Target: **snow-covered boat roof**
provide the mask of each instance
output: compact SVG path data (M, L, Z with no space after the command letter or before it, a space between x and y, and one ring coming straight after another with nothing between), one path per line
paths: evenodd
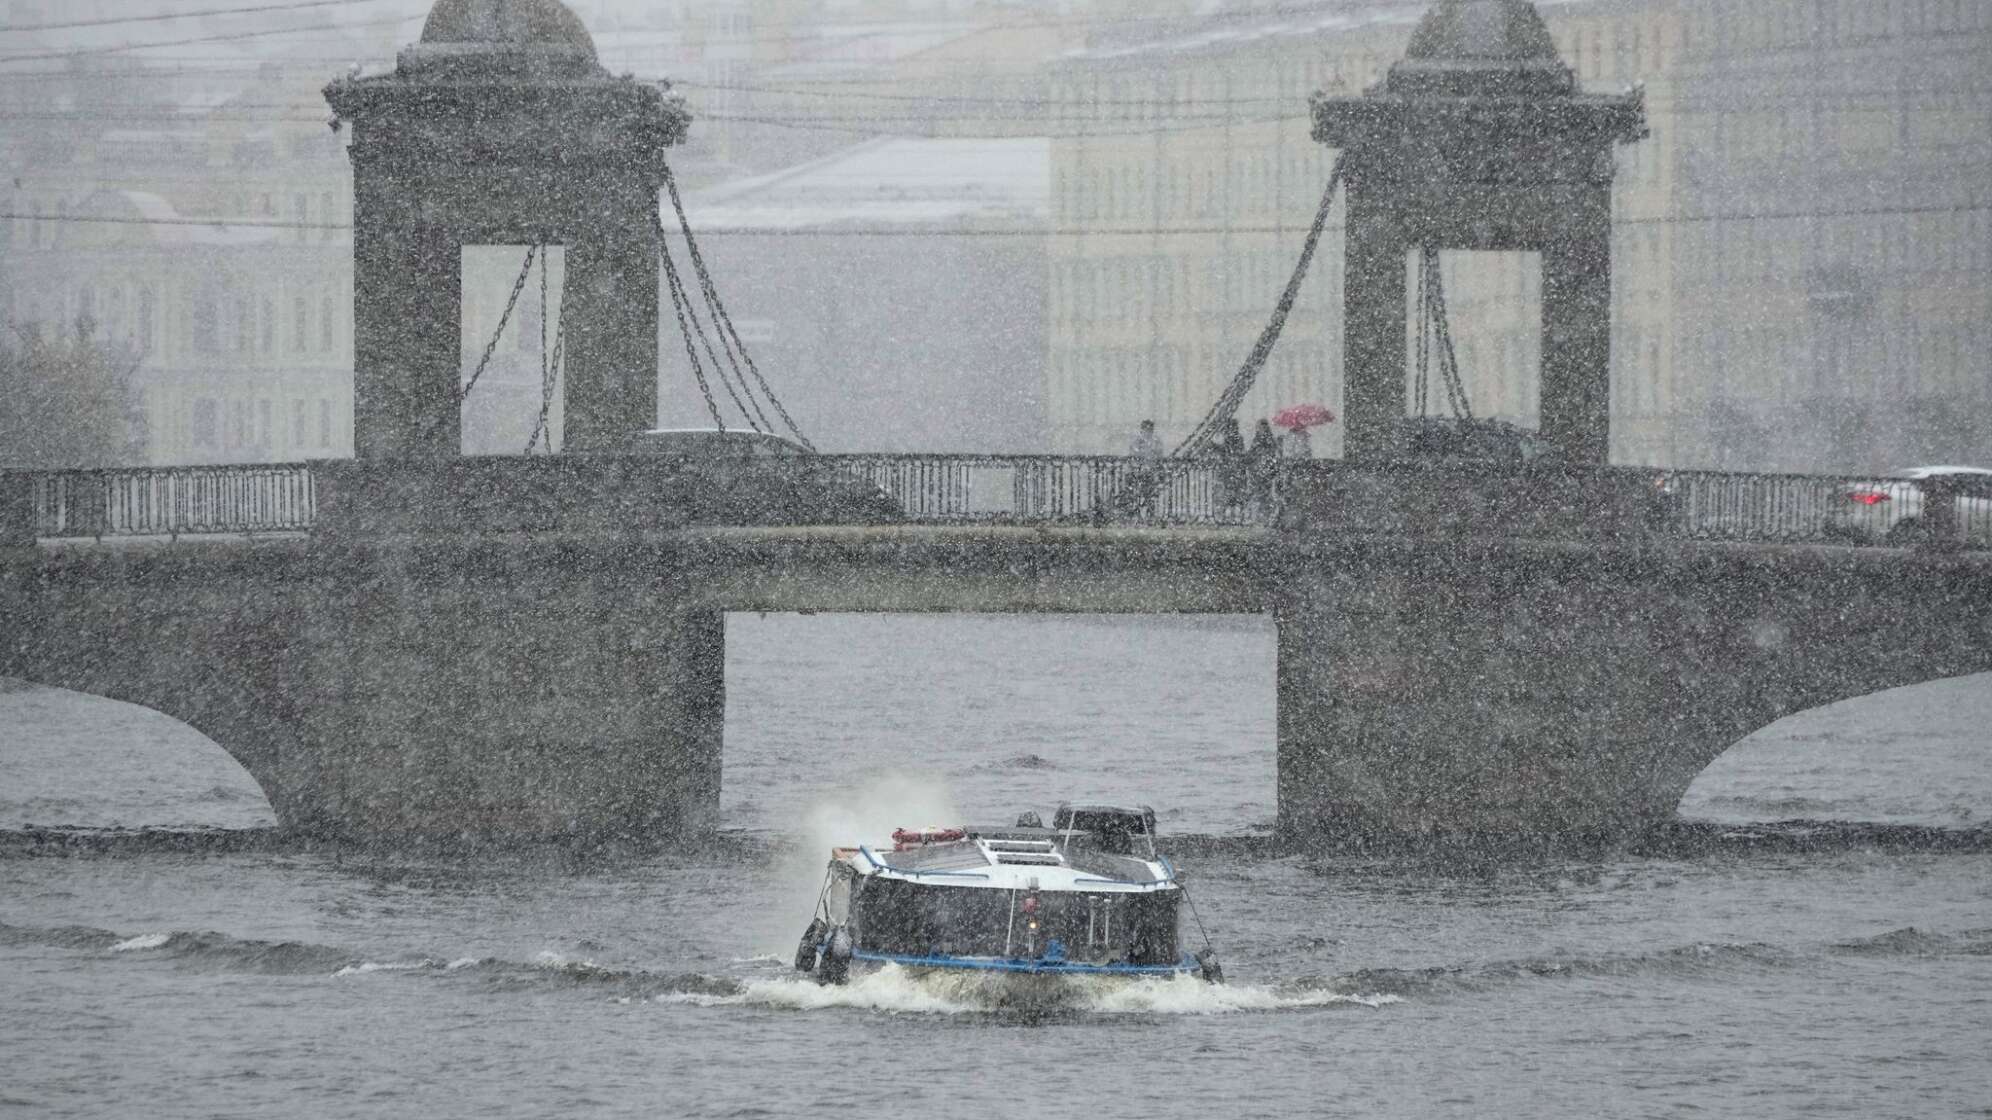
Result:
M1152 893L1175 888L1175 870L1166 859L1147 860L1134 856L1112 854L1047 839L976 836L966 839L877 850L867 844L834 853L862 875L927 884L1008 890L1065 891L1091 893Z

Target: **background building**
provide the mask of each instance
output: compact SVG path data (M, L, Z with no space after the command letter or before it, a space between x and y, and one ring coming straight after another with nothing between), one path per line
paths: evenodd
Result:
M1992 308L1984 168L1992 165L1992 105L1974 68L1992 44L1992 7L1916 0L1571 0L1539 4L1564 59L1591 89L1644 84L1652 137L1620 150L1615 194L1614 457L1617 461L1784 470L1871 470L1925 460L1992 460L1992 344L1985 325ZM1332 157L1308 140L1307 94L1367 89L1402 52L1424 2L1290 7L1239 3L1189 21L1119 29L1060 66L1050 84L1059 105L1115 111L1125 126L1054 144L1054 227L1075 234L1053 238L1046 395L1052 439L1059 450L1117 451L1143 416L1185 434L1243 361L1293 266ZM1477 412L1532 424L1538 356L1539 270L1527 254L1445 253L1444 262L1465 380ZM1244 414L1260 417L1287 402L1340 400L1340 210L1284 339ZM1339 434L1319 432L1316 453L1336 454Z
M1398 58L1427 0L1097 0L672 0L572 0L611 71L676 82L696 120L676 163L728 298L759 330L780 388L824 412L832 446L937 446L999 432L1022 450L1121 451L1142 417L1183 434L1245 359L1293 266L1333 158L1309 137L1308 95L1361 92ZM1539 5L1566 61L1593 90L1643 83L1652 136L1617 153L1613 453L1618 461L1763 469L1865 471L1918 462L1992 460L1992 246L1985 169L1992 164L1992 95L1980 74L1992 43L1992 5L1962 0L1545 0ZM350 453L350 170L319 90L355 65L382 69L418 34L430 0L133 24L117 0L0 0L0 213L0 319L56 325L86 313L138 349L155 462L239 461ZM1478 413L1533 423L1540 290L1531 256L1447 252L1443 261L1468 392ZM1341 395L1339 207L1285 336L1244 415ZM540 403L537 285L529 290L468 409L466 450L520 451ZM497 321L525 246L471 249L466 261L465 362L473 364ZM879 198L911 193L943 150L954 216L887 221ZM1046 209L1013 208L1017 149L981 143L1045 137ZM849 221L807 198L839 167L871 184ZM691 381L667 316L664 398L681 403ZM933 368L946 368L902 421L883 404ZM948 426L918 411L952 398L954 415L994 408L989 421ZM878 148L876 138L964 141L959 148ZM806 207L826 236L802 239L792 218ZM1333 427L1317 435L1317 455L1340 452ZM1042 291L1038 313L1012 303Z
M690 200L705 233L699 238L732 316L790 412L824 451L1018 451L1043 447L1041 383L1045 265L1043 231L1049 208L1049 142L1038 138L931 139L881 137L777 173L719 185ZM671 426L710 426L709 414L688 376L666 376L661 410ZM675 339L663 362L668 370L687 364Z

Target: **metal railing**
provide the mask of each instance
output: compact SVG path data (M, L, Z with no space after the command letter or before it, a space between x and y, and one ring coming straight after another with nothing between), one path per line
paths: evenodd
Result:
M1992 476L1941 476L1927 480L1850 476L1755 475L1718 472L1684 471L1657 474L1655 485L1662 522L1656 527L1668 535L1710 540L1814 542L1902 546L1935 545L1992 547Z
M76 537L171 536L187 534L233 534L309 530L316 514L315 486L309 467L303 464L107 469L38 473L33 480L33 516L36 536L53 538Z
M589 456L535 490L523 484L549 462L534 459L511 487L507 460L454 461L480 463L477 488L501 505L509 498L582 507L604 500L606 486L623 505L674 478L679 496L701 494L711 479L762 478L779 486L730 487L732 494L779 495L779 508L750 501L712 501L678 524L857 523L1180 526L1272 525L1301 531L1464 532L1590 538L1638 533L1667 539L1992 547L1992 475L1920 482L1899 478L1774 475L1611 468L1581 470L1317 461L1258 470L1242 460L933 454L927 455L831 455L732 461L718 474L673 460L621 461L641 471L592 473L589 464L616 462ZM17 507L41 539L310 531L318 517L321 485L340 487L338 471L316 477L307 463L10 473ZM446 467L389 464L375 469L426 476Z
M1265 523L1270 512L1271 478L1255 487L1245 464L1225 465L1203 460L1156 460L1110 457L895 455L827 455L799 461L858 480L885 496L907 521L939 523L1246 525Z

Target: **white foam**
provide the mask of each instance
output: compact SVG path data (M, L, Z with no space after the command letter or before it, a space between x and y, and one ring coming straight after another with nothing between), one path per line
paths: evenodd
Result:
M1193 976L1134 979L1107 977L1000 974L957 971L913 972L888 964L877 971L858 976L846 985L823 985L802 977L752 981L738 994L673 993L655 997L655 1002L702 1006L751 1006L804 1011L845 1008L902 1013L957 1014L1012 1010L1063 1011L1086 1014L1213 1014L1274 1011L1345 1004L1375 1008L1401 1001L1394 994L1360 995L1324 990L1287 991L1251 985L1213 985Z
M478 958L472 958L466 957L450 961L446 966L446 971L455 971L460 969L474 966L480 963Z
M1196 977L1180 976L1165 979L1113 983L1099 987L1088 1010L1105 1013L1207 1014L1274 1011L1345 1004L1375 1008L1400 1001L1396 995L1358 995L1325 990L1288 991L1246 984L1209 984Z
M435 962L428 959L414 962L365 962L355 965L346 965L332 974L337 977L378 972L411 971L427 969L435 967Z
M583 958L577 959L568 957L550 950L544 950L535 955L533 965L538 968L552 970L563 970L571 968L588 969L597 969L601 967L589 959Z
M150 933L128 939L112 946L112 951L121 952L155 949L164 946L170 939L170 933Z

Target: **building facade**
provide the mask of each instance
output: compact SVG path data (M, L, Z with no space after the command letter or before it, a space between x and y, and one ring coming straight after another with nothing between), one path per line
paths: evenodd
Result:
M1992 43L1992 7L1947 0L1568 0L1537 5L1582 86L1605 91L1643 85L1651 136L1619 149L1614 190L1613 460L1627 463L1817 471L1865 471L1934 460L1992 461L1988 406L1992 288L1983 167L1992 166L1989 91L1970 69ZM1059 105L1096 107L1124 123L1056 142L1046 398L1054 446L1067 451L1119 451L1141 418L1186 435L1245 359L1295 263L1334 156L1308 140L1307 95L1364 91L1399 57L1426 3L1255 11L1251 5L1131 42L1098 42L1057 70L1050 86ZM1442 264L1465 386L1474 411L1533 426L1540 350L1540 263L1529 254L1443 253ZM1240 413L1249 421L1291 402L1341 400L1339 206L1279 348ZM1339 432L1316 432L1315 454L1339 454Z

